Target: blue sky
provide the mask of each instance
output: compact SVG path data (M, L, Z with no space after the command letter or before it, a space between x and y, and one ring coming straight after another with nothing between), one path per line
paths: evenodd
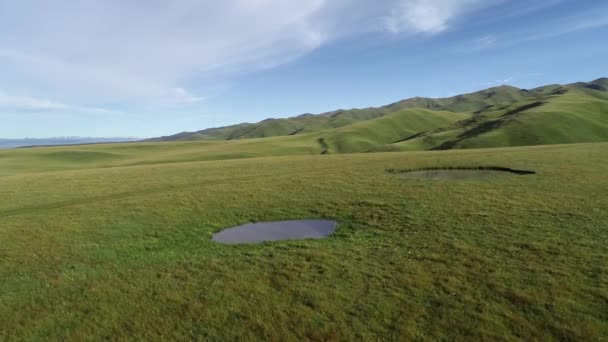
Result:
M444 97L504 84L528 88L546 84L585 81L608 76L608 2L593 0L347 0L228 0L224 1L188 0L89 0L54 2L40 0L0 1L0 138L71 136L109 136L150 137L237 123L345 108L377 106L414 96Z

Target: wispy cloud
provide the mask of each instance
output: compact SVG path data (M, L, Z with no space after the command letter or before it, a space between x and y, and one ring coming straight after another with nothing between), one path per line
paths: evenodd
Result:
M490 47L496 43L497 42L497 38L495 36L491 35L487 35L480 38L476 39L473 40L472 45L473 43L473 48L478 49L482 49Z
M162 99L171 103L184 104L198 103L204 101L207 97L193 95L190 92L183 88L178 87L176 88L171 88L168 94Z
M386 21L386 26L388 30L394 33L409 32L436 34L446 30L451 22L459 16L471 10L493 3L493 1L469 0L403 0L392 12Z
M528 0L526 1L503 1L505 4L501 13L497 15L489 16L477 19L477 23L493 23L510 19L530 15L535 15L539 12L561 4L569 0Z
M13 96L0 93L0 108L7 109L41 111L64 109L68 107L64 104L51 101L43 99L38 99L30 97L22 96Z
M199 99L199 95L184 96L185 86L201 75L232 68L258 68L262 61L280 59L316 48L325 40L325 34L310 28L309 22L324 4L323 0L300 2L261 0L241 0L222 2L179 0L170 2L158 1L116 1L64 3L52 3L36 0L25 0L14 4L0 14L0 21L11 22L11 31L0 31L0 59L3 65L12 66L8 73L13 76L11 80L0 81L0 86L9 87L13 81L39 85L33 90L42 95L46 89L73 97L101 97L125 99L149 99L173 97L178 101Z
M559 19L540 26L536 26L530 27L525 30L514 31L510 31L500 34L493 34L480 37L465 44L454 50L458 52L473 52L490 48L509 48L521 44L546 39L554 38L581 31L595 29L604 27L608 27L608 16L601 12L597 13L586 13L583 15L577 15Z
M164 1L124 0L63 2L51 2L40 0L22 0L0 6L0 21L6 29L0 31L0 87L14 93L25 93L33 98L47 97L71 102L75 99L82 103L124 101L191 103L201 102L206 94L198 94L191 85L220 77L228 73L240 73L272 68L300 57L336 39L369 31L383 31L389 34L437 34L447 29L459 16L500 0L380 0L372 3L360 0L312 0L308 1L262 0L203 1L187 0Z
M483 83L484 86L488 87L492 87L504 85L508 85L508 84L513 82L516 81L515 77L509 76L511 77L509 77L502 79L498 79L491 81Z
M511 75L496 79L487 81L483 81L477 82L471 85L471 88L475 91L481 88L487 88L505 85L518 86L523 86L524 84L528 84L532 81L536 81L540 76L543 76L543 74L538 72L530 72L528 73L515 73Z
M530 35L516 39L507 43L512 45L524 42L539 40L557 37L579 31L593 29L608 26L608 16L602 16L602 17L590 20L588 19L583 19L572 21L567 21L544 33Z
M91 107L70 105L45 99L35 98L27 96L17 96L0 93L0 112L31 112L35 113L46 112L73 112L104 115L110 115L121 114L120 111L97 107Z

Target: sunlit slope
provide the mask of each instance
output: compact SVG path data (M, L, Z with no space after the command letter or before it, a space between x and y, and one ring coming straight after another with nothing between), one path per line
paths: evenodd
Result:
M608 141L608 91L596 90L593 83L582 83L563 87L540 88L534 91L542 95L531 100L519 102L496 110L489 108L453 125L443 127L435 131L425 133L408 140L375 148L374 151L385 151L440 150L460 148L479 148L555 144Z
M393 108L338 111L321 115L305 115L292 119L267 120L254 128L249 124L213 129L196 135L184 134L176 142L147 142L0 150L0 176L24 172L29 172L181 162L218 160L287 155L308 155L363 152L439 150L608 141L608 82L606 78L587 83L577 83L565 86L553 85L525 91L510 87L501 87L488 91L469 94L459 101L452 99L411 99L410 108L395 110L405 104L393 104ZM477 110L469 112L423 109L422 107L444 106L455 110L459 107ZM282 134L295 129L290 135Z
M550 101L538 107L523 112L513 117L500 118L501 127L482 134L472 136L457 143L453 148L466 148L497 147L571 143L608 141L608 101L590 98L589 95L573 90L570 94L554 98Z
M307 114L285 119L269 119L256 123L247 123L158 138L151 141L224 141L249 140L247 146L241 145L218 146L215 153L269 155L288 153L337 153L371 151L406 151L481 147L494 147L608 141L607 131L606 104L608 100L608 79L601 78L591 82L582 82L566 85L549 85L529 90L506 86L495 87L477 92L446 98L413 98L376 108L340 110L317 115ZM284 137L290 139L267 142L254 141L250 139ZM276 144L285 144L284 149L277 148ZM303 136L292 141L292 136Z
M186 141L209 140L226 140L251 139L278 136L286 136L302 134L336 128L367 120L373 119L395 111L382 108L340 110L319 115L305 114L293 118L275 119L267 119L257 123L244 123L236 125L223 127L206 129L201 131L193 132L185 132L170 136L152 139L148 140L157 142L164 141Z
M340 128L322 135L321 139L327 144L328 152L333 153L344 153L369 151L376 147L409 139L416 135L438 129L469 117L469 114L440 111L433 111L421 109L409 109L375 119L354 124Z
M495 106L507 105L532 98L538 94L508 86L502 86L487 89L482 91L445 98L434 99L417 97L397 102L383 107L359 109L339 110L316 115L306 114L295 117L282 119L267 119L257 123L244 123L236 125L209 129L195 132L185 132L170 136L151 139L151 141L183 141L220 139L222 140L246 139L277 136L282 136L302 134L346 126L363 121L371 120L407 109L417 108L441 111L464 112L477 112Z
M499 86L476 92L442 99L419 98L410 99L398 102L389 106L393 108L424 108L434 110L443 110L457 112L476 112L494 106L506 105L529 99L535 97L535 93L510 86Z
M289 155L311 155L329 153L364 152L374 147L391 143L421 131L433 130L466 117L465 114L418 110L406 110L383 117L340 128L313 133L290 136L250 139L240 139L228 141L190 141L159 143L136 143L70 146L39 148L6 150L0 151L0 175L8 175L23 172L30 172L88 168L198 161Z

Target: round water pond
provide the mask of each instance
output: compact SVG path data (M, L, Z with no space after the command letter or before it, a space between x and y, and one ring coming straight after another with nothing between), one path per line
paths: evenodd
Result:
M531 175L537 173L533 171L521 170L499 167L472 167L470 168L430 168L415 170L404 170L400 171L388 170L392 173L398 174L405 178L434 180L481 180L492 179L500 177L516 176Z
M273 241L303 239L322 239L327 237L333 233L337 227L338 223L334 221L326 220L293 220L289 221L263 222L254 223L250 223L235 227L226 229L218 233L213 235L212 240L225 244L236 244L259 243L267 241Z

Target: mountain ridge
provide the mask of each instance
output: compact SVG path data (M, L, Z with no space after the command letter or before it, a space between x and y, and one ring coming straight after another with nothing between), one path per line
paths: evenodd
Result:
M379 107L340 109L319 114L308 113L286 118L269 118L256 123L244 123L150 139L145 141L196 141L201 140L218 141L243 140L259 138L306 136L324 142L323 153L331 153L406 150L435 150L459 148L505 146L568 142L608 141L608 78L599 78L590 82L579 82L565 85L554 84L528 89L523 89L507 85L498 86L445 98L413 97ZM420 122L437 119L438 115L445 119L442 126L425 126ZM567 122L570 127L562 127L556 119ZM412 131L410 127L425 127L430 129ZM386 123L392 121L400 124L389 128ZM396 116L388 120L378 120L388 116Z
M79 145L84 144L114 143L121 142L130 142L139 140L138 138L130 137L88 137L70 136L68 137L33 138L8 139L4 138L0 138L0 148L32 147L47 146Z

